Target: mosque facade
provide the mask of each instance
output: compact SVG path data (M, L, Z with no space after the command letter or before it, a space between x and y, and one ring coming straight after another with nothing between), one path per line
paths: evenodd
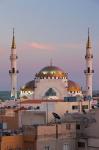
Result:
M23 86L20 91L20 96L23 97L35 99L64 99L64 97L73 96L82 96L82 93L80 85L77 83L68 79L68 73L66 73L61 69L58 67L51 65L49 66L47 66L42 69L37 73L36 74L34 80L30 81Z

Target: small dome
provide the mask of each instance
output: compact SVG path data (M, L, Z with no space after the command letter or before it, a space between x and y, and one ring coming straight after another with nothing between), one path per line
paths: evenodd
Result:
M44 67L41 71L40 69L40 72L36 74L36 77L44 78L44 77L48 78L46 77L55 77L56 79L56 77L60 78L67 77L67 75L63 70L58 67L54 66L46 66L48 67Z
M35 81L33 80L28 82L23 86L22 86L20 90L23 91L33 91L35 87ZM77 83L73 81L69 80L68 83L68 91L81 91L80 85Z
M33 91L33 90L35 87L35 81L33 80L28 82L23 86L22 86L20 90L23 91Z
M81 88L79 84L73 81L69 80L68 83L68 91L81 91Z

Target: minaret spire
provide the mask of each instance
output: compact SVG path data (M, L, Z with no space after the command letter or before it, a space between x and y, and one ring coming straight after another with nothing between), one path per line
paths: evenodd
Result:
M17 62L16 61L18 57L17 58L16 51L16 45L15 41L14 28L13 29L13 36L12 40L11 53L10 58L11 66L11 70L10 68L9 72L11 79L11 97L14 97L12 98L17 99L17 74L19 71L17 69Z
M86 46L86 49L91 48L92 48L92 46L90 38L90 29L88 27L88 38Z
M90 38L89 27L88 29L88 38L86 46L86 53L85 57L86 63L86 70L84 70L84 71L86 78L86 96L88 97L92 97L92 80L94 71L93 68L93 59L92 46Z
M11 49L16 49L15 37L14 32L14 27L13 29L13 33L12 44Z

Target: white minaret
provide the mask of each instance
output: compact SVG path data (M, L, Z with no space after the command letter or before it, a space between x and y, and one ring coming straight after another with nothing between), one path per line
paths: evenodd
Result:
M16 46L14 32L14 27L13 30L13 36L12 40L11 53L10 57L11 65L11 70L9 70L9 72L11 79L11 97L14 97L12 98L17 99L17 73L20 71L17 70L17 66L16 61L18 57L17 58L16 51Z
M93 58L92 47L90 39L89 31L89 27L88 30L88 38L86 46L86 53L85 57L86 63L86 70L84 71L86 78L86 97L92 97L92 80L94 71L93 68Z

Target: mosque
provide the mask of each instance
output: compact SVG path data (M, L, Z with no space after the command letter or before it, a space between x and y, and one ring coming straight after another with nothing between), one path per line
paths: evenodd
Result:
M52 63L48 66L46 66L43 68L37 73L36 74L33 80L26 83L25 85L21 87L20 92L20 97L24 97L23 98L40 100L49 99L62 99L62 100L66 97L72 97L77 96L83 97L82 90L79 84L75 82L70 80L67 72L56 66L55 67ZM86 79L86 96L88 96L92 97L92 79L94 71L92 67L93 59L92 48L89 33L89 28L88 30L88 38L86 46L86 53L85 57L86 63L86 70L84 70L85 75ZM13 31L13 36L11 50L11 54L10 58L11 64L11 68L9 72L9 73L11 77L11 96L14 96L16 99L17 83L17 73L19 72L17 69L17 65L16 61L18 57L17 58L16 51L16 45L15 41L14 30Z
M49 66L47 66L42 69L37 73L36 74L34 80L30 81L24 85L21 89L20 96L22 97L26 96L24 97L35 99L64 99L64 97L71 96L82 96L82 92L79 84L75 82L68 79L68 73L66 73L61 69L58 67L52 65L52 64Z

